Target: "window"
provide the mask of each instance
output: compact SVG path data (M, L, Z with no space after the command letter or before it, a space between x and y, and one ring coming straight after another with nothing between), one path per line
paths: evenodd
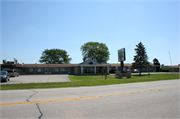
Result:
M54 68L53 71L55 72L59 72L59 68Z
M94 67L83 67L83 73L94 73Z
M67 68L61 68L61 71L67 71Z
M33 68L31 68L30 67L29 72L33 72Z
M1 72L1 75L6 75L6 72Z
M106 73L107 71L107 67L99 67L95 68L97 69L96 73Z
M83 73L87 73L87 67L83 67Z
M37 70L38 72L42 72L42 68L38 68Z
M97 73L101 73L102 71L102 67L97 67L96 70Z

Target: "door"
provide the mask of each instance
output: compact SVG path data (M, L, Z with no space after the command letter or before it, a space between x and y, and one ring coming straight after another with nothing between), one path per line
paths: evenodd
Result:
M51 68L45 68L45 74L51 74Z
M25 74L25 69L23 69L23 74Z

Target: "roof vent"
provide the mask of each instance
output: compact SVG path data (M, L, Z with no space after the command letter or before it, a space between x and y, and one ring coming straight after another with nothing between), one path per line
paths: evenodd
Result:
M89 64L93 64L92 60Z

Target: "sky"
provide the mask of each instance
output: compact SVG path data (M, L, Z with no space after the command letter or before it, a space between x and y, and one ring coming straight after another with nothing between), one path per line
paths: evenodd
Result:
M118 63L118 55L117 51L122 48L125 48L126 54L126 61L123 63L132 63L134 58L136 45L140 42L145 46L149 62L153 62L153 58L157 58L161 64L170 65L176 65L180 64L180 47L179 49L180 41L180 26L179 22L180 12L180 0L130 0L80 0L34 0L30 1L26 0L25 1L19 0L1 0L1 20L0 24L1 28L0 43L0 62L2 65L2 60L13 61L15 57L21 65L21 63L29 64L40 63L39 60L42 55L42 52L46 49L52 49L54 48L66 50L70 58L72 58L71 63L81 63L83 60L82 53L80 49L82 45L88 42L97 42L106 44L110 53L108 63Z

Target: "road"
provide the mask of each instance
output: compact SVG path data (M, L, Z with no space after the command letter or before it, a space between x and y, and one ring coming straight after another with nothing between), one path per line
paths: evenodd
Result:
M180 79L176 80L161 81L151 82L136 83L100 86L87 87L65 88L46 89L24 90L18 90L0 91L1 98L0 107L1 115L1 119L64 119L180 119L180 100L179 96L180 92Z

